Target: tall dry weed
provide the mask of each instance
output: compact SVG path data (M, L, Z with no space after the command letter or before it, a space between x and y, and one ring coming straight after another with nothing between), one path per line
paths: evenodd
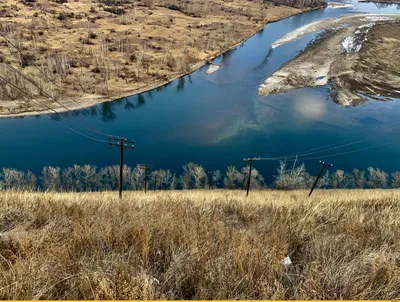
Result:
M116 193L40 193L0 192L0 299L398 299L400 295L400 265L399 238L400 192L393 190L340 190L318 191L309 199L306 191L253 191L247 199L242 191L173 191L153 193L131 192L125 194L123 201L118 201ZM294 264L285 267L282 260L289 255Z

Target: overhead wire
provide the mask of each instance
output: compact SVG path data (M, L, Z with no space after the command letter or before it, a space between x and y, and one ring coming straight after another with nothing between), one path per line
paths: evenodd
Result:
M353 138L347 139L341 142L332 144L325 146L317 148L316 148L298 153L294 153L289 155L276 157L262 157L263 160L272 160L287 159L297 157L297 158L301 157L325 152L350 146L371 140L377 137L377 133L393 128L394 128L400 125L400 123L396 124L388 127L382 128L370 133L371 134L365 134L358 137L364 136L368 136L366 138L353 142L346 144L339 145L337 144L349 141L350 141L355 138ZM385 135L396 133L400 131L400 129L396 129L396 130L386 133L382 134ZM313 151L315 152L310 152Z
M87 109L85 108L76 100L71 96L63 89L56 83L56 81L48 77L48 75L40 68L36 66L34 66L41 74L57 88L61 91L67 96L76 104L83 110ZM11 41L7 36L0 32L0 36L4 38L8 44L12 46L20 55L24 55L20 48L13 43ZM32 82L34 82L34 81L30 79L25 75L21 72L12 66L6 64L4 65L13 69L13 70L17 72L26 79L33 85L37 87L39 90L44 91L42 88L38 87L38 85ZM94 132L107 137L114 135L107 133L103 132L97 129L92 128L88 126L84 126L84 127L89 129ZM70 109L63 104L62 104L57 100L46 92L49 97L55 102L61 106L68 111L72 110ZM98 110L96 106L94 107L97 112L98 112Z
M47 92L37 85L34 81L30 79L24 74L20 71L12 66L5 64L6 67L10 68L17 73L26 80L39 90L40 93L51 99L56 103L58 104L67 111L70 111L70 108L66 107L65 105L60 103L53 97ZM84 128L97 134L106 135L78 121L77 123ZM36 100L35 99L35 103L40 103L40 101ZM111 136L113 135L109 134L105 136ZM57 112L57 114L63 113L61 112ZM34 95L30 97L34 98Z
M391 144L398 142L400 142L400 140L396 140L392 141L374 146L372 146L356 150L349 151L340 153L322 156L307 158L302 158L301 160L305 161L306 160L311 160L324 158L333 157L359 152L368 150ZM288 159L288 161L293 161L297 159L295 159Z
M58 117L60 113L55 110L55 109L48 106L35 100L34 97L19 87L15 85L0 75L0 80L4 83L8 85L26 95L31 99L28 100L32 101L48 110L54 112ZM53 116L49 115L49 118L63 126L72 131L80 135L90 139L96 141L104 143L108 143L108 141L106 140L93 137L85 133L83 133L65 124L53 117Z

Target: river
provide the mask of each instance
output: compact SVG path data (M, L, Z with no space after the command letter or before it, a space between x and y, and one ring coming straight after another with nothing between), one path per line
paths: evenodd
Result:
M357 13L398 13L397 5L378 5L353 1L354 7L323 9L300 14L275 23L268 24L264 29L235 49L226 53L214 61L222 65L216 73L205 75L206 66L187 76L175 81L164 87L142 94L99 105L94 108L66 114L63 122L72 127L84 131L77 123L83 123L104 132L135 139L135 150L126 150L125 163L131 166L141 163L150 163L155 168L169 169L180 174L183 165L191 161L204 166L206 170L220 169L223 173L228 165L243 166L243 157L273 157L300 152L353 138L376 130L397 123L400 104L398 100L382 102L372 100L363 105L355 107L341 107L330 100L329 85L313 89L307 88L262 97L258 96L258 86L283 64L297 55L315 37L316 33L269 51L271 44L288 33L313 21ZM119 152L115 147L80 136L45 116L0 119L0 166L32 171L38 174L43 166L58 166L63 168L77 164L91 164L100 167L119 163ZM369 166L378 167L389 172L400 170L396 165L400 150L400 142L369 150L339 156L320 158L334 164L336 168L351 171L354 167L365 169ZM379 145L396 139L400 135L394 134L382 136L358 144L313 155L310 157L327 156L343 152ZM271 182L278 166L278 161L260 161L254 165L263 175L267 183ZM319 169L318 160L313 158L304 161L308 170L314 173Z

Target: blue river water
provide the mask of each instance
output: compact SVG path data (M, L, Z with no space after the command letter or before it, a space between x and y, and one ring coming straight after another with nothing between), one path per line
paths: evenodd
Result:
M271 44L286 34L313 21L357 13L400 13L396 5L378 6L372 3L360 3L352 1L355 6L346 8L328 8L297 15L278 22L269 24L261 31L241 45L216 59L222 65L218 71L210 75L205 74L206 66L161 88L138 95L98 105L94 108L65 114L62 122L86 134L89 129L82 128L81 123L108 133L134 139L136 150L126 150L125 163L131 166L141 163L150 163L155 168L169 169L180 174L183 165L191 161L204 166L206 170L219 169L224 172L229 165L243 167L243 157L273 157L300 152L353 138L357 141L360 136L397 123L400 110L400 103L397 99L384 102L373 100L357 107L343 107L334 103L330 97L329 86L292 90L288 92L262 97L258 96L258 86L283 64L297 55L317 34L311 34L270 51ZM0 120L0 167L10 167L32 171L39 174L43 166L58 166L63 168L77 164L91 164L100 167L119 163L119 152L115 147L83 137L55 122L47 116L10 118ZM380 135L373 139L339 149L304 157L307 169L313 173L319 170L317 157L333 163L336 168L350 171L355 167L365 170L369 165L391 172L400 169L396 164L400 150L400 136L394 133L390 135ZM255 165L269 184L272 180L278 166L278 161L259 161ZM331 156L338 153L376 146L398 139L399 142L359 152L336 156Z

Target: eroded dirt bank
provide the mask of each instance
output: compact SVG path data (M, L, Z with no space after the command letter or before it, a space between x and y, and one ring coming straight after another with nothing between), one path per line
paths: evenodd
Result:
M261 95L280 92L295 88L314 87L331 82L334 89L332 95L334 100L341 105L356 105L366 100L365 96L382 99L382 97L400 97L400 51L400 32L399 15L354 15L341 18L327 20L306 26L275 42L276 47L311 32L322 31L317 40L306 48L301 54L278 70L261 85L259 91ZM327 27L330 31L324 31Z

